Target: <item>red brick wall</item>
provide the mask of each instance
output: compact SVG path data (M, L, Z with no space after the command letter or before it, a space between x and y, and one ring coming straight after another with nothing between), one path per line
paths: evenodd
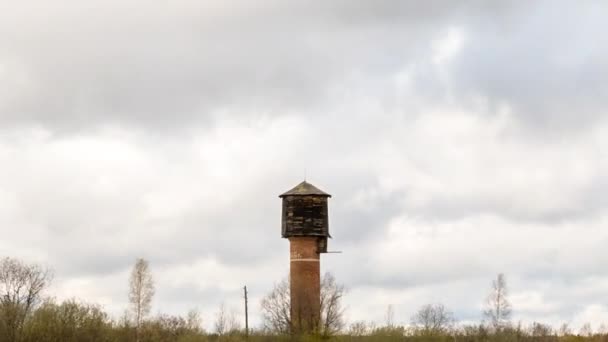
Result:
M291 319L294 332L311 332L316 329L320 315L320 266L319 255L317 252L317 237L289 237L290 245L290 265Z

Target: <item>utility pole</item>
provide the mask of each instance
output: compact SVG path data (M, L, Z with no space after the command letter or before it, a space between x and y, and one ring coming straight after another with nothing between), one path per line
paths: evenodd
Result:
M249 333L248 322L248 295L247 288L248 287L244 286L244 291L245 309L245 335L248 340Z

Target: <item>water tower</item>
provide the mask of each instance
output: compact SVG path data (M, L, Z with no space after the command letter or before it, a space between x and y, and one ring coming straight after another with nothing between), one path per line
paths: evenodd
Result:
M295 333L312 332L316 330L320 317L320 253L327 253L327 238L331 237L329 233L328 210L328 200L331 196L313 185L304 181L292 189L279 196L282 200L282 237L288 239L290 243L290 282L292 331Z

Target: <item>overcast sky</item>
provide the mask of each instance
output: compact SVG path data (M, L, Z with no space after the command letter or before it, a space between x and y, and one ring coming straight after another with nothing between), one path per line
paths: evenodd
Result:
M198 307L209 329L221 301L241 314L241 286L249 286L253 323L259 324L259 299L288 273L288 241L280 238L280 194L306 179L333 196L330 202L331 249L344 252L322 256L322 272L332 272L349 290L345 303L348 319L382 321L388 304L394 305L396 322L406 323L419 305L442 302L462 321L480 321L482 303L497 272L506 273L515 320L598 325L608 321L608 119L608 3L604 1L349 1L197 1L90 0L0 1L0 254L50 266L56 274L50 295L99 303L118 316L127 306L127 279L136 257L149 259L157 285L153 311L180 314Z

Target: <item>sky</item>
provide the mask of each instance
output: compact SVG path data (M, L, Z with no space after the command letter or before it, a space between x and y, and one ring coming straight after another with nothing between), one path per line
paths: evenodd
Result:
M199 1L90 0L0 1L0 254L51 267L55 277L47 295L98 303L118 318L127 307L128 277L136 257L149 260L157 288L152 311L179 314L198 308L209 330L221 302L242 318L242 286L249 286L252 325L260 325L260 299L288 274L288 241L280 238L281 194L305 179L330 194L330 249L343 253L322 255L322 272L331 272L348 291L344 301L348 322L364 320L382 323L388 306L393 305L396 323L408 324L412 314L425 303L444 303L460 322L478 322L491 283L498 273L505 273L515 320L579 327L588 321L595 330L608 321L608 118L608 22L607 1L409 1L385 0L363 1Z

